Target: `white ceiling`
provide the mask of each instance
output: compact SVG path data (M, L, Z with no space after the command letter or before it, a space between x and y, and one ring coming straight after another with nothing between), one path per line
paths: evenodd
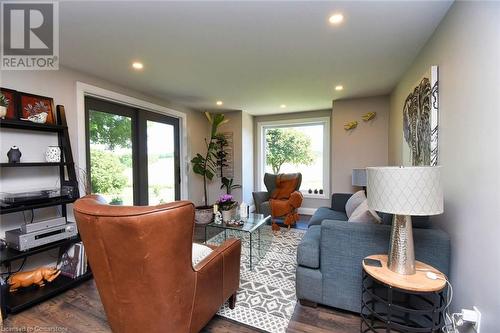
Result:
M130 88L180 104L204 110L216 108L215 101L220 99L224 101L223 109L244 110L254 115L329 108L335 99L383 94L389 93L435 29L451 5L451 1L353 2L161 2L131 1L127 2L64 2L60 4L61 61L62 65L86 72ZM327 22L330 14L338 11L344 14L345 22L336 28ZM130 67L132 60L141 60L146 68L141 72L135 72ZM343 92L333 91L336 84L343 84ZM287 104L287 109L280 109L280 104Z

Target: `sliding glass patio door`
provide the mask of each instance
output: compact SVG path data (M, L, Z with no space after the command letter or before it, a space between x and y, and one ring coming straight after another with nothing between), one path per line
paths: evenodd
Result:
M91 186L92 192L102 195L112 204L135 205L152 205L179 200L180 196L179 131L179 119L139 109L132 107L91 97L85 97L86 118L87 168Z

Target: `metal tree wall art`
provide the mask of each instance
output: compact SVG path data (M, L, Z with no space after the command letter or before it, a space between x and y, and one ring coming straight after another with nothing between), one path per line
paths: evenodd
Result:
M408 96L405 101L403 109L403 131L404 137L409 149L408 157L404 159L406 163L414 166L431 165L437 165L438 161L438 73L437 66L432 66L429 72L421 79L419 83Z

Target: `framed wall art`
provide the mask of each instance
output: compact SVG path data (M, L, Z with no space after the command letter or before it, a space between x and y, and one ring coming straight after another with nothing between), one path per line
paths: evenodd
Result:
M19 93L20 113L20 119L30 121L37 123L55 124L54 109L54 103L52 98L48 97L31 94L21 92Z
M5 97L8 102L8 106L6 108L6 114L4 118L7 119L18 119L18 98L17 91L10 89L4 88L0 88L0 93Z
M438 165L438 145L439 111L438 66L432 66L426 71L406 98L403 108L403 135L405 143L403 145L403 164L411 166L433 166Z

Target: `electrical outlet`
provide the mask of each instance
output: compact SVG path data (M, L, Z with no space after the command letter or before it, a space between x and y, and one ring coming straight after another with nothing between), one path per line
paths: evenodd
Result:
M473 325L473 327L476 333L480 333L481 314L476 306L473 306L473 310L476 312L477 316L477 320Z

